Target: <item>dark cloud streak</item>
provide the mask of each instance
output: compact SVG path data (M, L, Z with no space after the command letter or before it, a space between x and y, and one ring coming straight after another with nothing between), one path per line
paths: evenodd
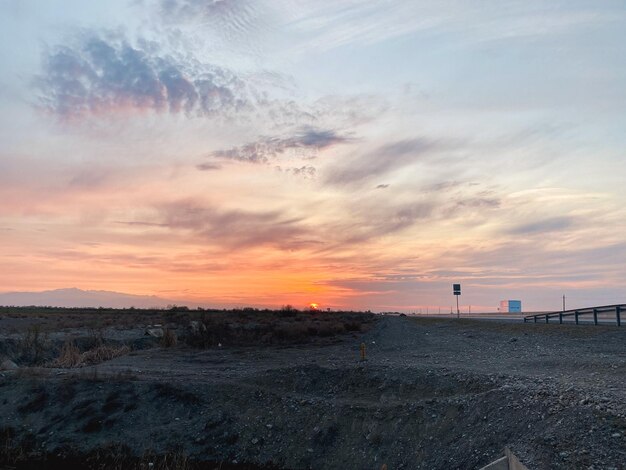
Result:
M316 151L353 140L332 130L320 130L312 128L302 128L292 136L284 138L278 137L261 137L257 141L229 149L212 152L210 155L215 158L233 160L250 163L257 163L264 164L280 155L292 151L308 158L314 157Z

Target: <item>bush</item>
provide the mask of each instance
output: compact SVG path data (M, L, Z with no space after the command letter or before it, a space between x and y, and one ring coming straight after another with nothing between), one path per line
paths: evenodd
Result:
M53 364L58 367L69 368L76 367L80 363L81 359L81 355L80 351L73 341L70 340L66 340L62 347L58 358Z
M290 344L310 341L323 337L332 337L350 332L361 331L368 328L375 319L373 315L354 313L314 314L299 312L287 305L278 311L257 311L252 313L243 311L220 312L202 316L201 318L190 323L188 332L184 339L191 346L203 348L208 348L220 345L225 346L251 346L261 344Z
M48 337L46 333L42 332L40 325L34 325L27 330L23 335L20 341L19 345L22 361L26 361L35 364L40 364L44 359L45 353L48 348Z
M163 336L161 340L161 344L164 348L168 348L173 347L177 345L177 341L178 339L176 333L172 330L168 328L166 328L163 333Z
M82 353L80 351L73 341L67 340L62 347L58 358L51 364L53 367L72 368L101 363L126 354L130 352L130 348L125 345L117 347L101 344Z

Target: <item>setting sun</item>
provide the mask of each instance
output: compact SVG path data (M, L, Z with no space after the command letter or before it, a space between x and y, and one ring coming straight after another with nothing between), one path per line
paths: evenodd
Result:
M309 309L312 310L316 311L320 309L319 304L315 303L311 303L309 306Z

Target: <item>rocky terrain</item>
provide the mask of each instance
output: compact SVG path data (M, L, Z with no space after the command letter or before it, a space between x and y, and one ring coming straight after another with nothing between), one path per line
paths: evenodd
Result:
M178 340L164 347L163 339L145 335L145 324L106 326L98 333L110 347L126 347L123 353L95 364L78 361L74 367L59 367L55 360L67 336L72 334L80 356L91 336L72 322L55 331L53 320L42 320L51 330L45 339L57 346L44 348L37 368L20 362L16 353L22 326L37 324L29 319L0 319L0 353L17 363L15 369L7 362L0 376L0 468L251 468L304 469L415 469L477 469L500 456L504 447L509 447L529 469L626 469L626 328L537 324L382 316L356 326L354 318L342 322L342 326L295 327L301 317L293 317L280 335L251 316L237 326L237 335L223 331L226 342L201 330L218 326L183 318L175 329ZM366 345L366 361L360 358L360 344Z

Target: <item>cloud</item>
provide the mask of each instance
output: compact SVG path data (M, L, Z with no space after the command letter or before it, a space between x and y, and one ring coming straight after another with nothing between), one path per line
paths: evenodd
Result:
M211 171L218 170L222 168L220 165L212 163L203 163L196 165L196 167L199 171Z
M389 187L391 185L387 184L380 184L376 186L376 189L385 189Z
M273 246L282 249L297 249L315 242L306 238L307 230L301 225L302 219L286 217L280 210L256 212L237 210L222 210L193 200L184 200L159 207L159 223L173 230L184 230L188 231L204 240L235 249L252 248L260 246Z
M575 223L574 217L560 216L558 217L553 217L534 222L527 224L520 225L511 229L510 233L516 235L526 235L559 231L569 228Z
M43 71L34 81L40 92L40 102L48 111L67 119L91 115L122 112L127 110L179 113L206 116L238 111L252 107L244 83L230 71L213 65L199 63L191 59L174 57L161 51L158 46L142 41L137 45L132 45L120 34L100 35L85 31L78 38L72 46L58 46L48 51L44 59Z
M327 254L338 252L344 249L351 250L366 242L397 233L409 228L420 222L429 221L436 216L437 201L426 200L403 204L395 205L388 200L377 198L364 203L360 203L347 208L334 222L323 227L324 238L328 243L319 251ZM345 217L344 213L349 213L351 217Z
M380 176L388 173L393 170L409 165L421 158L429 152L435 147L434 143L425 139L417 138L419 139L402 140L385 145L350 162L345 166L333 169L331 173L326 177L326 183L332 185L346 185L361 182L375 176Z
M317 150L328 148L334 145L349 142L351 139L332 130L322 130L306 127L299 130L293 136L285 138L273 137L262 137L258 140L241 146L225 150L218 150L209 154L213 157L252 163L268 163L279 155L288 152L292 152L302 157L313 158Z
M215 27L219 27L231 35L244 34L259 27L258 23L263 14L265 9L261 8L260 2L247 0L160 0L159 9L163 21L178 23L194 23L209 24Z
M433 0L394 2L383 0L344 0L340 2L329 0L318 0L314 2L286 1L283 15L290 19L286 26L298 33L302 40L293 44L293 48L303 53L322 50L328 50L349 45L376 44L390 39L407 35L437 35L440 41L458 41L464 46L495 41L515 41L534 40L587 28L591 26L598 27L615 22L615 12L602 12L584 5L574 5L570 2L548 7L540 2L507 2L496 4L492 2L479 1L470 3L456 0L448 2Z
M283 171L290 173L296 176L302 176L305 178L314 178L317 171L315 167L307 165L300 167L288 168Z

